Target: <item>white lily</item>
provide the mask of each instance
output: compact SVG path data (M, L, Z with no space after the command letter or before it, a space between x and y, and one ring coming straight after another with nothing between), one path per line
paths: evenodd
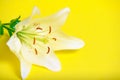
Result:
M26 78L29 73L31 69L32 64L33 64L46 67L47 68L50 70L54 71L58 71L62 68L61 67L60 63L57 57L55 56L54 51L58 50L69 49L78 49L82 47L83 47L84 43L82 40L72 37L66 35L60 30L60 26L62 26L66 20L67 17L69 12L70 12L69 8L66 8L53 15L48 17L42 18L33 19L32 17L37 13L39 13L39 11L37 7L36 6L33 10L32 15L28 18L27 19L22 21L15 26L16 29L14 34L12 36L7 43L8 46L13 53L17 56L20 61L21 67L21 75L23 79Z

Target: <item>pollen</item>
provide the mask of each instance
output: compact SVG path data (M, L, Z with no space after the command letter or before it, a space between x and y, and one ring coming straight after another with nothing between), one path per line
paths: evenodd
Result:
M47 55L50 51L50 47L48 47Z

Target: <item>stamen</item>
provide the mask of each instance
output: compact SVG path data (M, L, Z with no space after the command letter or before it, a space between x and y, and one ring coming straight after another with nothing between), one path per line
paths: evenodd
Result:
M37 49L36 48L34 49L35 51L36 56L38 53Z
M55 38L51 38L55 41L58 39Z
M36 30L43 30L41 27L37 27Z
M47 55L50 51L50 47L48 47Z
M51 32L51 26L49 26L49 35Z
M36 42L36 38L34 36L33 40L33 44L34 46Z

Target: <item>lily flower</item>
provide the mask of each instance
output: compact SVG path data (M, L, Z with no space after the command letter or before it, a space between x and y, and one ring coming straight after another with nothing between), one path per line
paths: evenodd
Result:
M8 46L12 52L16 55L20 62L21 70L21 75L23 79L26 78L29 73L31 69L32 64L45 67L50 70L55 71L59 71L61 70L61 66L60 62L57 57L54 53L54 51L59 50L74 49L78 49L83 47L84 46L84 42L81 40L77 38L72 37L65 34L60 30L61 26L63 26L70 11L70 9L69 8L65 8L61 10L57 13L51 16L43 18L33 18L33 16L39 13L39 9L36 7L35 7L30 17L18 23L15 27L15 31L13 35L11 37L7 43Z

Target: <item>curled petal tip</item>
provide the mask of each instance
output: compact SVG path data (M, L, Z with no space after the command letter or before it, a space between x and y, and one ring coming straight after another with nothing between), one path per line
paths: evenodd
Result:
M63 9L59 12L60 16L62 13L62 15L70 12L70 9L69 8L65 8Z
M40 13L40 11L38 7L36 5L34 8L35 12L36 10L39 15Z
M63 13L66 12L70 13L68 12L70 12L70 8L67 7L63 9Z
M67 7L63 9L66 10L64 11L70 12L70 8Z
M34 15L39 14L40 14L40 12L39 8L35 6L33 9L31 17L31 19Z

